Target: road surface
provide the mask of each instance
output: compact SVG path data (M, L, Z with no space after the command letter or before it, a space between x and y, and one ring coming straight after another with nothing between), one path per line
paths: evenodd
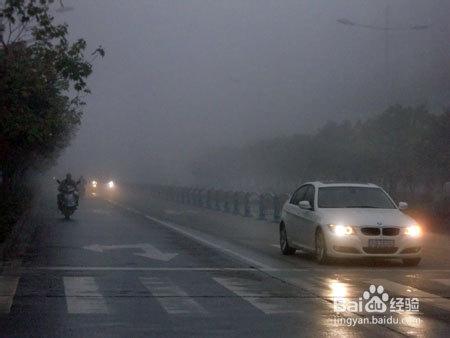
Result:
M292 257L282 256L277 247L276 224L189 207L124 192L121 196L107 200L98 198L85 199L71 221L64 221L54 208L50 200L43 199L38 214L34 219L36 230L25 251L12 256L3 266L0 282L0 335L6 337L304 337L356 336L383 337L411 336L442 337L450 335L450 271L447 245L436 240L424 262L417 268L406 268L394 263L351 262L345 265L318 266L309 256L300 253ZM378 324L357 322L372 316L367 313L335 312L334 298L359 299L371 284L382 285L390 297L417 297L421 303L418 311L397 315L404 322Z

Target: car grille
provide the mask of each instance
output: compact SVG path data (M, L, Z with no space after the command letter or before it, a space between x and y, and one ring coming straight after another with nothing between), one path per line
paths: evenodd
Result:
M371 236L376 236L380 235L380 228L374 227L363 227L362 229L361 227L361 231L364 235Z
M397 247L379 248L375 248L363 247L364 252L368 253L369 254L392 254L396 253L398 249Z
M374 227L364 227L362 228L361 229L361 233L367 236L378 236L381 234L385 236L395 236L399 235L400 231L400 229L395 227L388 227L384 228Z
M400 228L390 227L388 228L382 228L382 234L385 236L395 236L399 235L400 230L398 229Z

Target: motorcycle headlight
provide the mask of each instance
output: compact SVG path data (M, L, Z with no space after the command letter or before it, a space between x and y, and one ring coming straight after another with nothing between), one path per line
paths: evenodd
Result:
M355 232L352 226L340 224L329 224L328 226L331 231L337 236L342 236L351 235L355 233Z
M412 237L420 237L422 234L422 230L420 226L418 225L412 225L405 228L405 235Z

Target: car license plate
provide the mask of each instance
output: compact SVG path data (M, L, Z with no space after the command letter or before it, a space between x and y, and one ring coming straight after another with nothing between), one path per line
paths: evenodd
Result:
M370 248L383 248L394 247L395 245L395 241L391 239L369 239L369 243L368 243Z

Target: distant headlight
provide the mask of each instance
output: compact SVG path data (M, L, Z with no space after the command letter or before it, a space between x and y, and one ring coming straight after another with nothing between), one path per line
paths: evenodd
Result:
M328 226L333 233L337 236L340 236L351 235L355 233L354 228L348 225L336 224L329 224Z
M109 189L113 189L115 187L115 183L113 181L109 181L107 185Z
M93 180L91 183L92 187L95 188L97 187L97 181Z
M409 226L406 228L404 233L407 235L411 237L419 237L422 235L422 231L420 226L418 225L411 225L413 226Z

